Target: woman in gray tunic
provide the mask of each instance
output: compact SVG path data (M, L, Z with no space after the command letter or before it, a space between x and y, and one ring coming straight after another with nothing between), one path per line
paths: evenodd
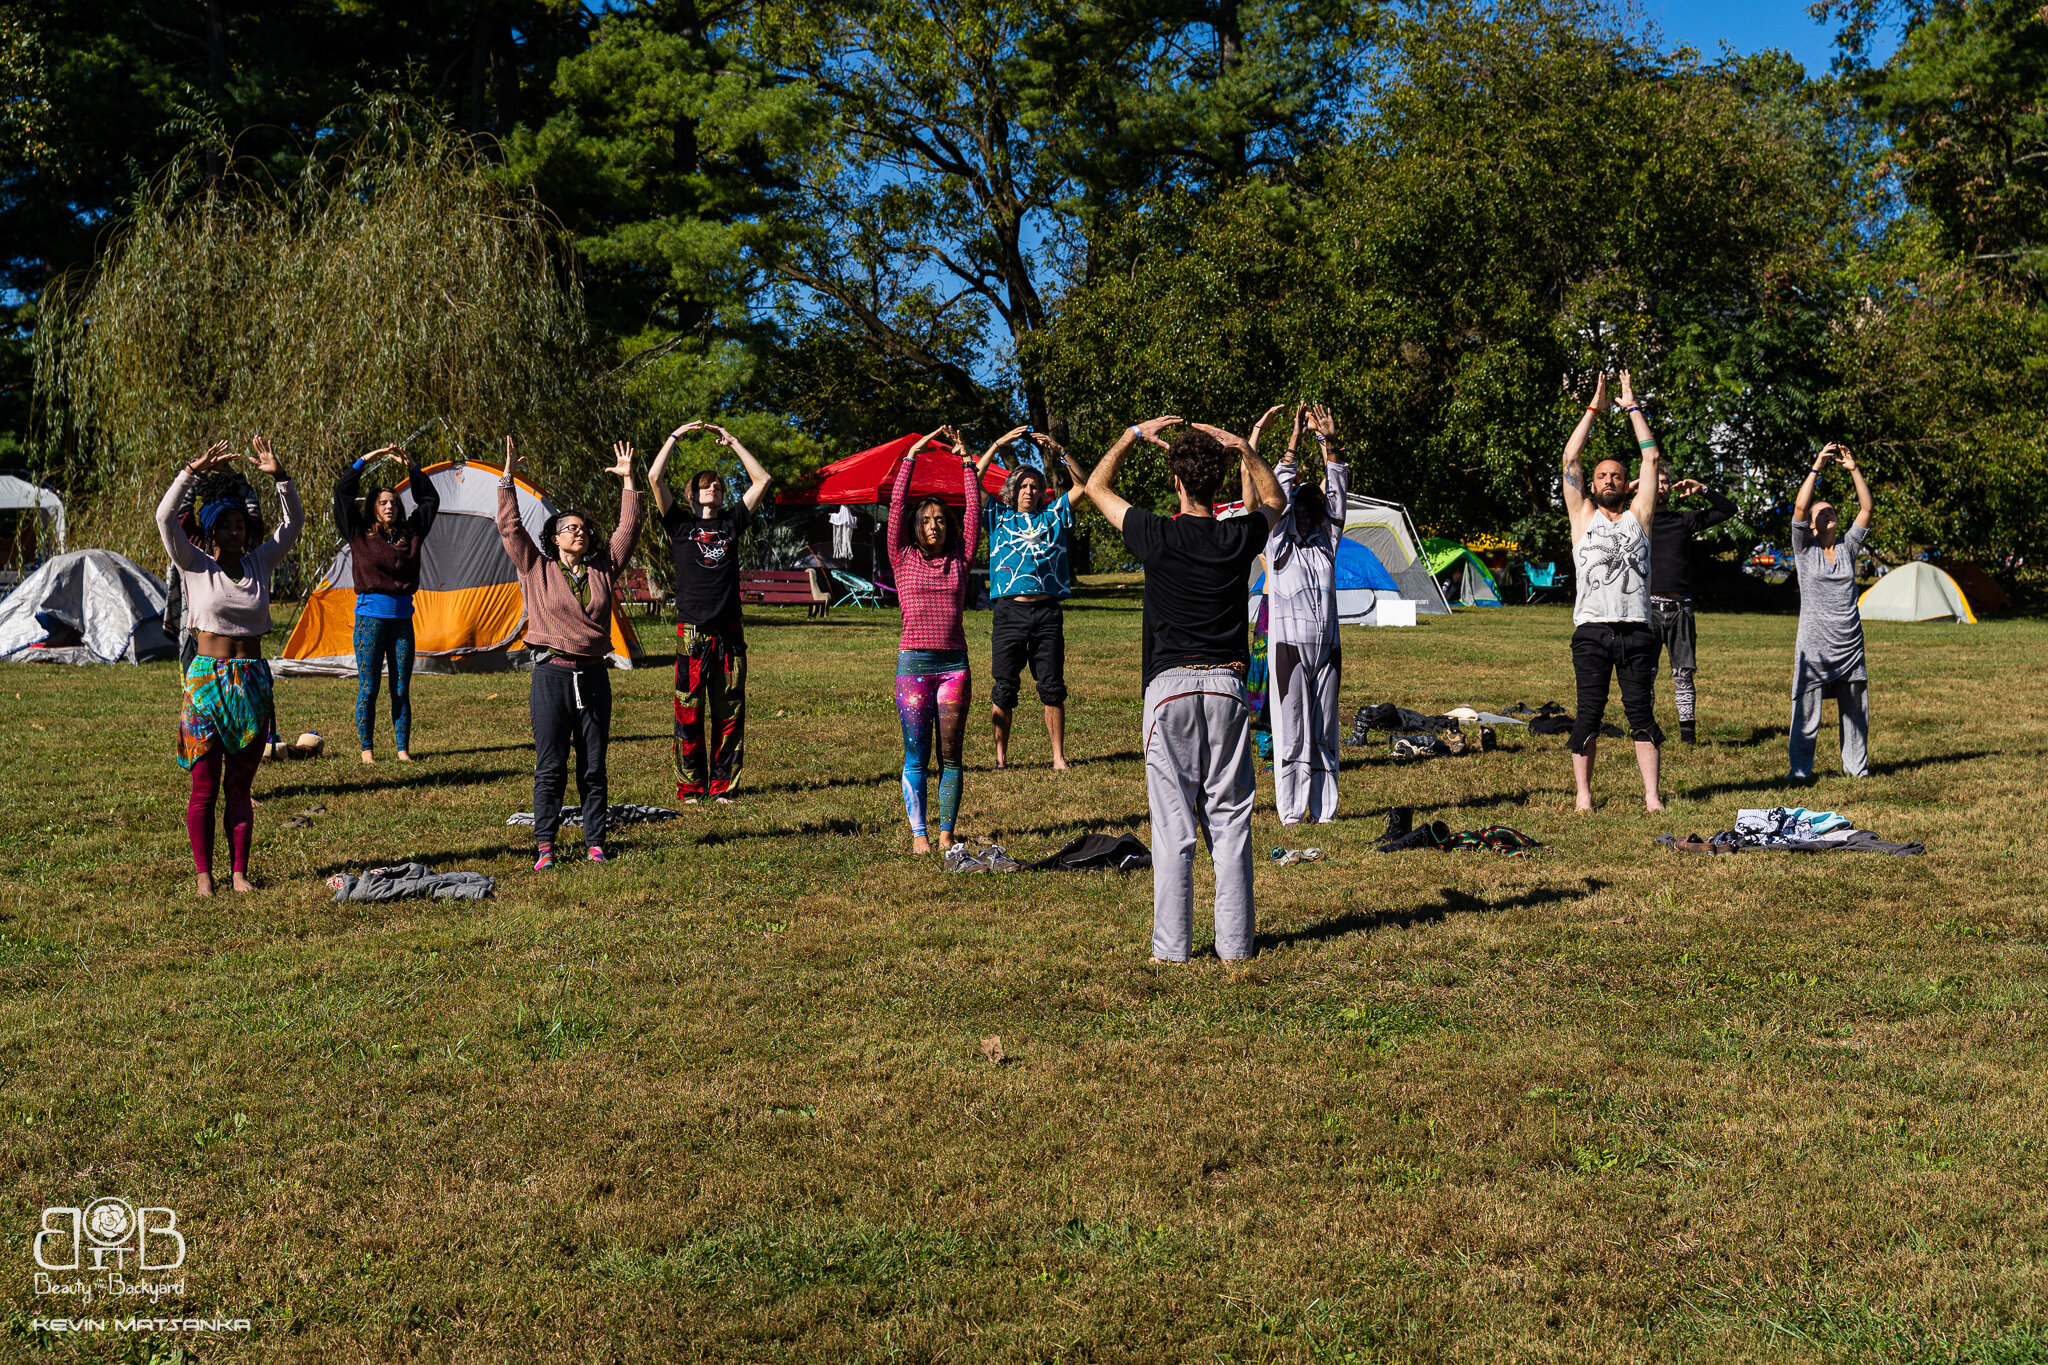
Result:
M1836 700L1839 717L1842 767L1845 775L1867 777L1868 708L1864 642L1855 578L1855 560L1868 536L1873 510L1872 492L1848 449L1833 443L1822 449L1796 497L1791 537L1801 601L1792 684L1793 701L1789 743L1790 779L1811 781L1824 698ZM1852 526L1837 540L1838 516L1832 504L1813 501L1817 479L1831 457L1852 477L1860 508Z

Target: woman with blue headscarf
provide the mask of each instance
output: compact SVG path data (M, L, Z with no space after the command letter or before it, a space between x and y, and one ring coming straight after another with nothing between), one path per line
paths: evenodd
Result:
M235 891L253 890L247 875L253 828L251 789L266 738L274 728L271 675L260 641L272 626L269 604L271 574L303 530L303 511L295 487L265 439L252 437L253 456L237 456L219 441L181 470L156 510L160 535L182 584L187 624L194 634L197 652L186 669L178 761L193 774L186 822L201 895L212 895L213 811L223 787ZM203 476L231 468L244 459L273 480L283 516L267 539L246 511L240 479L225 490ZM202 493L195 511L200 544L182 526L185 502L197 485Z

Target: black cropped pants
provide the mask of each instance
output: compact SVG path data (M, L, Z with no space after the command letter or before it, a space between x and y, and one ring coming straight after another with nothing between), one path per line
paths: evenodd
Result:
M1664 736L1654 717L1655 682L1662 639L1648 623L1586 623L1575 629L1571 644L1577 694L1576 717L1569 741L1573 754L1585 754L1587 745L1598 736L1609 694L1611 676L1619 679L1623 708L1633 740L1661 746Z

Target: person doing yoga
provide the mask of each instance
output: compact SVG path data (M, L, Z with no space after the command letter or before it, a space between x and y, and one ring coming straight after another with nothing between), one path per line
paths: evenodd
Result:
M672 543L678 643L675 668L673 752L679 801L693 805L707 795L726 805L744 757L746 650L739 592L739 543L771 485L770 474L726 428L695 420L673 431L654 459L649 476L656 509ZM724 480L715 469L700 469L687 479L685 499L678 501L665 484L666 468L678 439L704 429L739 459L751 482L734 508L723 507Z
M346 468L335 484L332 510L337 531L350 548L352 578L356 595L354 646L358 677L356 720L362 763L372 764L376 701L383 673L389 672L394 735L398 760L410 762L410 691L414 646L414 596L419 587L423 546L439 510L439 499L431 481L401 447L393 445L370 451ZM359 489L365 469L382 456L405 472L416 506L408 516L396 486L384 486L361 499Z
M1798 577L1800 612L1796 636L1789 749L1790 780L1811 781L1824 699L1832 698L1837 703L1842 771L1852 777L1868 777L1868 688L1864 643L1855 575L1856 559L1869 535L1875 502L1862 470L1846 447L1830 443L1819 452L1795 499L1790 538ZM1814 500L1819 475L1832 458L1852 477L1859 508L1852 526L1837 539L1839 516L1832 504Z
M973 582L970 571L979 543L982 489L972 459L951 426L918 439L899 465L892 488L888 526L888 553L903 619L896 673L896 699L905 747L901 786L915 854L930 852L926 798L928 759L935 739L940 768L938 798L939 848L951 848L962 791L962 754L971 683L962 615ZM958 458L965 512L957 524L946 501L934 494L910 504L910 485L920 450L940 443Z
M612 703L608 666L616 578L632 556L643 516L642 494L635 487L630 443L615 443L616 464L605 471L623 479L619 522L608 543L599 543L595 523L581 511L565 508L546 519L537 545L522 525L514 482L520 467L513 436L505 437L505 468L498 484L497 522L501 540L517 574L527 613L526 643L535 651L529 705L536 752L533 806L537 872L552 869L570 751L574 749L589 861L604 863L608 802L606 758Z
M1347 512L1348 468L1336 443L1334 421L1324 406L1300 405L1284 459L1273 473L1288 507L1267 538L1268 668L1276 809L1282 825L1333 822L1338 804L1340 647L1334 559ZM1298 451L1304 428L1314 436L1321 455L1317 482L1301 480Z
M1588 489L1580 459L1596 419L1609 408L1605 374L1599 376L1593 397L1568 440L1563 456L1562 495L1570 521L1576 583L1571 650L1577 689L1577 715L1570 739L1577 810L1592 809L1592 781L1598 738L1612 676L1618 679L1643 784L1646 810L1663 810L1659 792L1662 733L1654 717L1654 689L1660 638L1648 623L1651 529L1658 483L1659 451L1632 388L1629 371L1620 371L1621 403L1629 414L1641 455L1640 472L1632 499L1627 465L1617 458L1598 460Z
M1246 592L1249 570L1288 505L1272 472L1245 439L1200 423L1167 444L1159 432L1181 421L1168 415L1129 428L1094 468L1088 495L1145 570L1142 634L1143 709L1141 727L1153 845L1154 910L1152 956L1155 962L1187 962L1192 952L1193 866L1199 833L1207 835L1215 871L1214 941L1218 957L1232 961L1252 956L1256 928L1250 822L1256 787L1245 686L1248 663ZM1170 518L1133 506L1111 489L1124 454L1140 439L1164 447L1180 510ZM1218 520L1212 504L1235 465L1248 515Z
M990 590L993 620L991 642L991 714L997 770L1007 767L1009 737L1022 671L1028 663L1044 715L1055 771L1068 770L1064 750L1065 654L1063 600L1072 594L1068 541L1072 533L1074 504L1085 495L1085 473L1052 438L1019 426L992 443L975 467L981 477L1002 447L1022 436L1063 462L1071 483L1066 493L1048 500L1047 474L1036 465L1021 463L1008 474L998 499L985 505L984 530L989 538Z
M1660 467L1656 479L1656 510L1651 525L1650 609L1652 626L1669 655L1681 744L1696 744L1696 633L1691 581L1691 542L1696 535L1729 519L1738 509L1732 500L1695 479L1674 480L1668 468ZM1710 504L1706 508L1672 509L1671 499L1702 494Z
M303 511L295 486L264 437L254 436L251 456L238 456L218 441L179 472L155 511L161 539L180 578L187 621L194 635L197 652L185 668L178 757L192 775L186 822L200 895L212 895L213 814L223 786L234 890L242 893L254 889L247 876L253 833L252 785L264 744L274 729L272 674L261 652L261 639L272 627L269 602L271 575L303 531ZM273 481L281 510L279 525L266 539L245 508L244 481L226 472L245 459ZM195 543L180 524L186 499L197 488L196 518L202 543Z

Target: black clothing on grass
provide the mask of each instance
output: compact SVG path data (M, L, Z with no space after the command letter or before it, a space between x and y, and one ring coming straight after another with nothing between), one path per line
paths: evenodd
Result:
M741 503L725 507L713 518L701 518L678 498L660 518L671 539L678 623L700 626L741 618L738 551L740 538L755 518Z
M1134 507L1126 512L1122 533L1127 549L1144 567L1146 575L1143 615L1142 680L1146 687L1164 670L1194 666L1235 666L1241 673L1249 668L1247 589L1250 567L1265 547L1269 523L1259 514L1220 520L1194 516L1165 517Z
M537 844L553 844L559 827L571 747L575 750L584 839L593 846L605 843L608 813L606 759L612 700L607 664L601 660L577 668L549 660L535 664L530 695L530 715L536 748L534 787L534 825Z
M1660 509L1653 514L1650 542L1650 591L1652 595L1682 596L1691 594L1691 540L1697 534L1727 520L1738 510L1734 501L1717 492L1708 489L1704 494L1711 504L1710 508L1687 510Z
M991 645L991 705L1002 710L1014 709L1019 697L1021 672L1028 662L1041 703L1052 708L1065 702L1063 610L1059 599L1023 600L1005 596L994 600Z
M1619 679L1624 710L1633 740L1662 746L1663 734L1654 717L1654 687L1660 639L1648 625L1626 622L1588 622L1575 629L1571 644L1577 691L1576 721L1571 731L1570 748L1575 755L1585 753L1587 744L1599 733L1610 686L1610 674Z

